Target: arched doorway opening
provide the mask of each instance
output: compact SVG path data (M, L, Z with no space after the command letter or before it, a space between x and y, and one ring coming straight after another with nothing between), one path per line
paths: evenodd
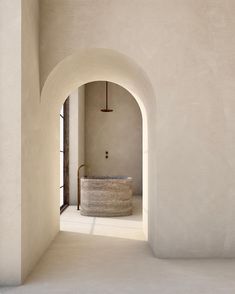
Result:
M109 81L95 81L82 86L69 95L61 109L60 118L60 202L61 207L60 230L65 231L140 240L147 240L143 233L142 206L142 153L143 139L142 132L142 115L136 99L125 89L120 86ZM86 192L82 187L82 182L86 187Z
M90 49L75 54L66 58L55 67L48 77L42 89L41 100L42 110L44 114L44 119L42 123L45 130L45 140L50 144L50 154L51 160L48 162L50 170L59 170L59 156L57 151L59 148L59 123L58 114L62 104L68 96L70 92L84 84L95 81L110 81L123 87L135 98L141 110L143 122L143 217L144 231L151 245L154 241L154 223L155 191L156 184L155 177L155 148L153 139L155 136L155 96L150 82L144 71L130 58L113 50L105 49ZM58 188L59 184L59 171L51 183L53 185L51 188L54 192L54 203L56 203L57 213L59 206ZM57 224L59 224L59 213L57 216Z

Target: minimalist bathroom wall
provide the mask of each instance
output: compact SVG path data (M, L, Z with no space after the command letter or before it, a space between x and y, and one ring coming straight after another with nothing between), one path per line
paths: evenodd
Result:
M76 182L76 172L78 164L78 91L77 89L71 93L69 97L69 203L73 205L76 198L77 191Z
M84 133L85 117L84 90L85 86L81 86L70 94L69 103L69 201L70 205L77 205L77 171L79 166L85 162L85 154L84 152L85 142ZM82 168L80 175L83 175L84 171Z
M85 86L82 86L78 88L78 150L77 148L78 156L78 164L77 168L81 165L85 163ZM80 176L83 176L85 173L85 168L81 168L83 169L80 169ZM77 205L77 197L75 202L74 200L72 203L76 203Z
M22 256L21 273L21 278L23 281L54 238L59 229L59 181L59 161L55 168L50 168L49 164L50 160L55 154L53 147L49 140L59 139L59 108L56 116L52 121L48 117L49 108L42 108L42 104L40 100L40 80L39 57L39 4L37 0L22 0L22 33L21 37L22 41L22 86L21 111L22 115L21 124L21 172L22 176L21 187L21 197L22 201L21 206L21 252ZM59 149L56 154L59 158ZM11 205L17 205L16 203Z
M109 108L113 109L113 112L101 112L101 108L105 108L105 82L100 81L86 84L85 93L85 155L88 175L105 176L117 176L124 175L133 177L133 193L137 195L142 195L142 118L140 109L135 99L127 90L116 84L112 83L108 83L108 90ZM108 152L108 158L106 158L106 152Z
M17 0L13 1L5 0L0 0L0 7L1 30L0 39L0 65L1 63L0 77L1 81L0 86L0 172L0 184L1 188L0 197L0 285L15 285L21 283L21 1Z

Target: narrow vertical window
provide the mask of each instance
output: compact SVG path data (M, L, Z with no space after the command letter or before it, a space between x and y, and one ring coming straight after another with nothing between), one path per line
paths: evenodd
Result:
M60 113L60 207L61 213L69 204L69 98L67 98L65 102L62 106Z

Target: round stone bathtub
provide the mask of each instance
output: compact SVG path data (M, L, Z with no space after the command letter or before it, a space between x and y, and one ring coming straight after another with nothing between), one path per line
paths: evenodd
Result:
M132 214L132 177L82 177L80 180L81 194L80 211L81 215L90 216L110 217L117 216L126 216Z

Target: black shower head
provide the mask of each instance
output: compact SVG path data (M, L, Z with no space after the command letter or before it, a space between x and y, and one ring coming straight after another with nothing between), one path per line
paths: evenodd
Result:
M113 112L113 109L101 109L102 112Z

